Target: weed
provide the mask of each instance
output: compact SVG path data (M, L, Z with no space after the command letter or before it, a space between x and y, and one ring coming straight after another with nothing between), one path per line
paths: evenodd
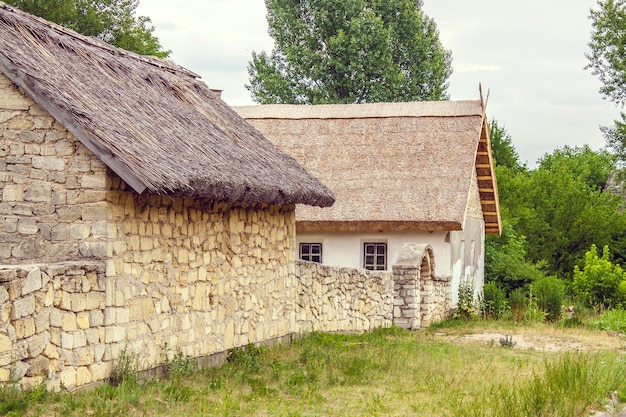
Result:
M0 415L22 415L31 405L45 400L48 394L46 390L45 383L41 383L36 387L30 390L21 390L18 383L16 381L12 381L4 385L0 384Z
M626 333L626 311L621 309L609 309L602 313L599 317L596 323L597 327L602 330L609 331L613 331L617 333Z
M469 281L463 281L459 284L458 295L458 304L456 309L453 314L454 316L459 318L468 319L476 317L477 310L476 306L476 302L474 292L474 284Z
M484 285L482 295L479 299L482 315L486 318L492 318L498 320L503 315L507 308L505 291L498 286L495 282L489 282Z
M504 348L512 348L518 343L514 341L512 336L508 335L505 335L505 337L499 339L500 346Z
M109 383L114 386L117 386L124 382L128 384L136 384L138 380L139 358L137 354L129 351L127 346L125 346L120 352L109 377Z
M177 352L170 358L168 350L166 345L164 350L165 352L165 356L163 361L167 374L171 377L186 376L191 374L197 369L196 360L192 356L184 354L180 351Z
M521 321L524 316L526 309L526 297L525 292L523 288L517 288L509 293L509 301L512 315L515 322L518 323Z

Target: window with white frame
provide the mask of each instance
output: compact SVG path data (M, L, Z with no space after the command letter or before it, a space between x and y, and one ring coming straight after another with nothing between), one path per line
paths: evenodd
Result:
M370 270L387 270L387 243L379 242L365 242L364 245L364 249L363 268Z
M322 262L322 243L300 243L299 250L299 258L303 260L320 263Z

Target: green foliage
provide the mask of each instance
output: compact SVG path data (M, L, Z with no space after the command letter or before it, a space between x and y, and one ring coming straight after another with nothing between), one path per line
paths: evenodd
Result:
M605 308L618 307L622 305L626 300L624 292L626 275L619 265L614 265L610 259L610 254L608 246L604 246L602 253L602 257L598 257L598 253L595 243L587 253L586 251L584 267L581 271L577 265L574 271L573 288L576 297L587 306L592 306L599 305Z
M0 383L0 416L19 416L24 415L27 410L35 404L44 401L50 397L46 389L45 383L42 383L33 389L29 390L21 390L17 382L10 382L4 384Z
M507 305L506 300L506 295L504 290L500 288L496 282L489 282L484 285L482 297L480 301L483 317L498 320L506 310Z
M143 16L135 16L139 0L6 0L7 3L35 15L67 27L84 35L97 37L108 43L118 47L144 55L152 55L162 58L169 56L170 52L163 50L157 38L153 35L154 30L150 18Z
M185 376L192 374L196 369L196 360L191 356L185 354L180 351L176 352L171 358L166 345L165 352L164 365L167 373L170 377L174 377Z
M504 126L500 126L496 120L492 119L489 125L490 129L490 137L492 154L495 161L495 166L502 166L518 171L526 168L520 162L519 156L514 146L510 135Z
M253 52L248 68L251 83L247 86L254 100L262 104L277 103L305 104L432 100L446 99L447 79L451 74L451 53L442 47L435 22L422 12L422 0L312 0L308 1L290 0L266 0L269 33L275 39L275 47L271 54Z
M541 278L533 283L533 290L536 300L538 309L546 313L546 319L553 322L558 320L562 317L563 302L565 295L565 286L564 282L555 277L550 276Z
M596 323L599 328L603 330L626 334L626 311L622 309L609 309L602 313L598 318Z
M544 275L537 266L526 259L527 257L526 251L527 243L526 237L520 234L511 223L511 222L503 218L503 230L501 236L491 235L487 236L485 248L485 281L497 283L507 293L519 288L524 288Z
M509 293L509 302L511 310L512 315L515 322L520 322L523 318L527 308L526 301L526 291L522 288L517 288Z
M626 2L622 0L598 0L597 4L599 8L590 12L590 17L592 21L592 30L589 44L590 52L585 55L589 61L587 68L592 69L592 74L598 77L602 84L600 91L603 96L623 106L626 101Z
M466 319L475 318L477 315L477 310L475 297L474 290L475 292L474 284L469 281L463 281L459 284L458 293L458 302L457 307L453 313L453 316L457 318Z
M524 259L533 263L542 265L542 272L564 278L571 277L575 265L580 261L591 244L612 245L622 241L626 227L626 216L621 209L621 198L603 190L609 174L615 167L614 157L605 151L594 151L587 147L573 148L565 146L542 158L537 169L526 172L515 172L504 167L496 167L503 217L513 225L516 233L527 238L522 247L526 251Z
M125 346L120 352L109 377L109 381L114 387L123 383L133 385L138 382L139 357L136 353L129 351L127 346Z

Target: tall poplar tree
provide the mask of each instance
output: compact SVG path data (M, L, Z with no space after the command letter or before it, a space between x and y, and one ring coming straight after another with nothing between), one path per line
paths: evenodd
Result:
M422 0L266 0L269 33L276 40L272 54L253 52L249 66L250 84L245 86L250 90L255 101L263 104L274 103L306 104L438 100L447 98L448 79L452 72L450 51L443 48L435 22L422 12Z

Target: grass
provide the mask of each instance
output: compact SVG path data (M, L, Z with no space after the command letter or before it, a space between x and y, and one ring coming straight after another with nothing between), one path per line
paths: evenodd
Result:
M11 410L5 408L0 415L23 416L243 416L273 416L296 417L323 416L364 417L389 416L585 416L590 408L601 409L612 391L626 392L626 360L616 349L593 353L575 352L549 353L534 349L504 348L497 343L458 343L447 339L464 333L498 330L517 335L524 331L538 334L588 337L600 340L605 334L599 330L558 328L552 325L536 325L532 328L481 321L462 324L449 323L429 330L409 332L395 328L378 330L359 335L313 333L293 343L272 348L249 346L234 349L227 363L219 367L197 370L189 358L179 354L167 358L168 378L143 380L123 377L117 387L106 384L92 390L63 394L51 394L36 390L28 392L8 392L6 386L0 393L0 405L9 397L16 401L16 407Z

